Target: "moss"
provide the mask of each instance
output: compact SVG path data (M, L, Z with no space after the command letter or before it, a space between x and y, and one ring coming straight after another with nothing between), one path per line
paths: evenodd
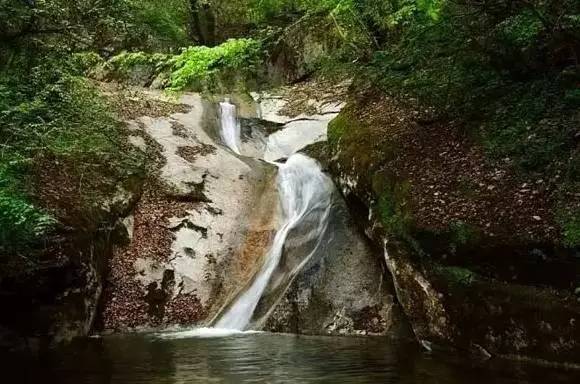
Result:
M454 266L437 266L436 270L441 277L447 282L451 284L460 285L469 285L476 281L477 277L475 273L465 268Z
M384 189L380 195L376 206L378 213L381 222L389 233L398 237L404 240L411 240L412 215L408 203L410 184L407 182L393 183L388 187Z
M580 247L580 210L577 210L571 213L563 214L562 213L559 219L560 225L562 229L563 241L564 245L571 248Z
M369 187L375 185L375 181L385 176L382 170L381 166L394 158L398 152L395 142L387 135L377 136L373 123L363 120L355 114L360 105L357 103L344 110L329 124L328 133L328 142L331 152L339 157L338 162L341 163L342 169L353 169L356 173L360 182ZM382 189L374 190L377 195L381 195ZM390 184L381 182L380 186Z
M350 125L352 129L352 124L350 123L348 118L345 113L341 113L334 119L329 123L328 130L328 141L331 146L337 146L340 140L345 134L348 130Z
M455 221L450 222L448 232L449 230L450 243L454 246L458 247L461 246L465 246L476 243L479 239L479 234L476 228L462 221Z

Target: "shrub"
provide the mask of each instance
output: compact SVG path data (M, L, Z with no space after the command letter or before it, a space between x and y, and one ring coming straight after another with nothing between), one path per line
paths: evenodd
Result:
M196 46L185 49L181 54L174 57L169 61L172 69L169 87L170 91L181 91L187 89L194 89L199 90L216 88L220 86L220 80L227 75L235 74L238 78L243 80L256 76L262 53L260 43L252 39L231 39L220 45L215 47Z

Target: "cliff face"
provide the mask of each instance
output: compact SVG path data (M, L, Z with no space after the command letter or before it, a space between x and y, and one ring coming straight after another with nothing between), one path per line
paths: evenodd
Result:
M116 156L93 159L88 163L84 158L39 156L32 171L35 197L38 204L51 212L59 223L56 229L40 243L16 251L9 255L0 255L3 260L12 260L11 264L4 264L0 276L0 344L6 344L7 349L16 348L40 349L78 337L87 336L92 330L97 319L110 260L117 246L127 241L127 232L123 220L134 208L141 196L146 179L148 161L135 150L123 128L119 126L120 134L118 147L134 161L120 162ZM119 121L146 108L150 114L181 110L181 106L171 103L153 101L146 103L142 100L130 102L119 92L117 100L124 108L115 108Z
M273 235L277 218L277 203L274 179L274 167L251 159L240 158L213 140L208 132L217 131L210 117L212 109L206 107L199 94L187 94L180 99L187 106L185 112L155 117L140 117L129 123L133 130L132 141L158 160L157 170L148 184L128 223L132 235L129 244L116 250L110 261L110 272L107 279L101 325L108 331L121 331L178 326L208 325L221 308L252 278Z
M2 280L1 289L2 323L0 329L0 344L9 349L14 348L19 349L28 348L35 350L79 336L84 336L88 334L95 318L99 299L103 288L104 264L111 252L110 232L93 235L87 234L72 241L57 262L45 263L43 267Z
M123 241L125 233L121 220L134 206L140 195L143 178L136 175L125 180L109 180L104 173L99 181L87 181L88 185L111 186L115 188L98 196L92 208L82 204L82 194L67 195L74 179L66 175L66 164L59 171L54 164L46 164L46 174L52 174L51 179L46 179L41 194L45 204L58 211L65 225L53 237L46 239L43 249L33 249L19 256L24 260L31 260L24 266L18 265L12 266L9 272L0 279L0 304L2 311L0 318L0 344L9 349L29 349L35 351L90 334L97 316L109 260L116 244ZM105 192L96 188L92 192Z
M434 344L468 350L487 356L494 355L578 363L579 331L576 324L580 311L580 306L574 294L580 272L576 251L561 246L560 231L554 219L552 195L553 186L538 178L522 176L506 165L490 163L477 143L452 122L431 122L420 113L404 107L395 100L373 91L357 95L331 124L329 132L330 169L347 199L356 210L367 210L369 215L358 215L368 237L385 250L385 260L394 279L398 297L418 339L428 346Z

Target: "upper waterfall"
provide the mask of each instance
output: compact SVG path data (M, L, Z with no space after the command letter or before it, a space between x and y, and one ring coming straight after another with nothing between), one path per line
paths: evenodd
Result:
M228 146L231 150L237 154L240 154L241 132L240 126L237 117L237 109L235 105L231 103L229 98L227 98L222 102L220 102L220 132L221 138L226 146Z

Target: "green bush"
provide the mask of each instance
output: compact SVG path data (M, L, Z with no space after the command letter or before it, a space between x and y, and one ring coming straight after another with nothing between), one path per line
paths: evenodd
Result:
M119 72L126 73L140 65L148 65L160 69L166 66L168 61L171 57L170 55L158 53L150 54L143 52L127 52L125 51L111 58L108 63Z
M44 211L39 209L25 200L20 196L11 194L0 188L0 253L4 252L11 248L17 247L23 244L28 244L41 238L54 228L56 221L54 217Z
M543 24L536 14L529 11L525 11L520 14L511 16L497 25L496 30L496 35L503 43L515 46L519 48L524 48L529 47L535 43L543 30Z
M256 76L262 56L261 45L258 41L251 39L231 39L220 45L215 47L196 46L185 49L181 54L174 57L169 61L172 71L169 86L169 91L181 91L187 89L213 89L220 86L221 77L233 74L242 79Z
M71 62L76 72L80 75L88 74L90 71L99 66L104 65L105 60L95 52L87 51L89 52L79 52L72 55Z

